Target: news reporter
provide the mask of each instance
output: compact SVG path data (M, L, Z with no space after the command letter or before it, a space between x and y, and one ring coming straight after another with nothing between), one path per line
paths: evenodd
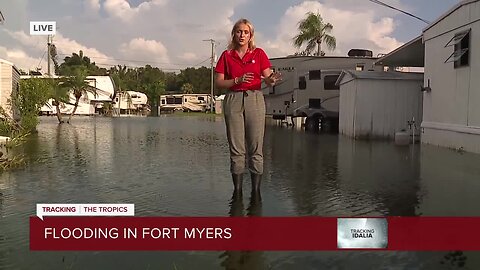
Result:
M262 78L268 86L273 86L280 78L280 74L272 72L270 62L266 54L262 49L255 46L254 37L254 26L246 19L240 19L234 25L231 32L231 39L226 50L222 54L217 63L216 70L216 84L218 88L229 89L224 100L224 113L230 152L231 172L235 190L242 191L243 175L246 165L244 160L248 159L248 167L251 174L252 186L252 191L259 192L263 171L263 146L265 122L265 106L263 94L261 90Z

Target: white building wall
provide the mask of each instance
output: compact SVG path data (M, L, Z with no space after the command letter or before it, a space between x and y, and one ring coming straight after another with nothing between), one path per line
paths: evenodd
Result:
M470 67L469 74L470 80L468 96L468 126L480 127L480 21L475 22L477 23L472 24L472 28L470 36L470 48L471 46L470 55ZM480 2L477 2L474 8L476 8L477 20L480 20Z
M453 148L462 148L468 151L480 152L480 75L480 28L480 2L478 1L462 6L441 20L424 32L425 54L425 72L424 85L427 86L430 80L431 92L424 92L424 110L422 142ZM453 62L443 63L454 52L454 46L445 47L455 34L470 29L469 66L454 68Z
M354 116L355 118L356 106L357 80L353 80L347 83L346 83L341 86L339 104L340 111L339 114L339 133L352 137L354 137L355 125Z
M0 59L0 106L12 117L17 117L14 115L14 111L10 103L12 91L16 88L18 83L19 83L20 75L16 68L10 62Z
M341 85L340 130L341 133L355 138L394 138L395 133L409 127L407 121L411 121L414 119L418 126L422 118L422 99L420 88L422 83L421 79L417 80L398 79L394 80L376 79L356 79ZM344 98L344 93L347 94Z
M10 96L12 89L11 90L12 82L12 67L8 64L4 62L0 61L0 106L6 110L7 110L7 101Z
M415 119L417 123L421 123L421 96L420 89L421 81L387 80L360 80L357 92L357 109L355 115L355 137L386 137L393 138L395 133L403 129L407 129L408 125L407 121Z

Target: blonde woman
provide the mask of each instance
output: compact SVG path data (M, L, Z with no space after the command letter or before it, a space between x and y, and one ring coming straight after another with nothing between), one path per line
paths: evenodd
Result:
M246 19L241 19L235 23L231 32L231 39L227 49L222 54L217 63L216 70L216 86L223 89L229 89L224 101L224 111L227 135L230 150L231 170L235 191L241 192L244 172L246 166L245 161L247 159L252 182L252 191L259 192L263 171L263 146L265 122L265 106L264 99L261 89L261 83L263 79L267 85L272 86L280 79L280 74L272 71L270 62L265 52L261 49L255 46L254 37L254 26Z

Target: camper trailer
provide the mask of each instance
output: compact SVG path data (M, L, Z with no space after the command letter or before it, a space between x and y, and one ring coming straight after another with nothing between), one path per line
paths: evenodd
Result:
M168 95L161 95L160 98L161 103L160 104L160 111L174 111L181 110L187 112L204 112L210 109L211 100L211 96L208 94L172 94Z
M282 73L282 81L275 86L263 89L266 103L266 114L273 117L273 119L286 120L291 117L293 122L293 117L305 117L305 129L334 128L338 128L339 108L339 86L335 84L342 70L363 70L380 69L383 67L373 66L377 58L372 57L372 51L355 49L350 51L348 57L328 56L292 56L270 59L273 69L278 72Z

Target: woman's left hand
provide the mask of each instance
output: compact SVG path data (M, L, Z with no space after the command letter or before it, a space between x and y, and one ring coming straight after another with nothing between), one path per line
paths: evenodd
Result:
M282 74L279 72L273 72L266 78L266 82L271 85L273 85L277 83L277 82L282 80Z

